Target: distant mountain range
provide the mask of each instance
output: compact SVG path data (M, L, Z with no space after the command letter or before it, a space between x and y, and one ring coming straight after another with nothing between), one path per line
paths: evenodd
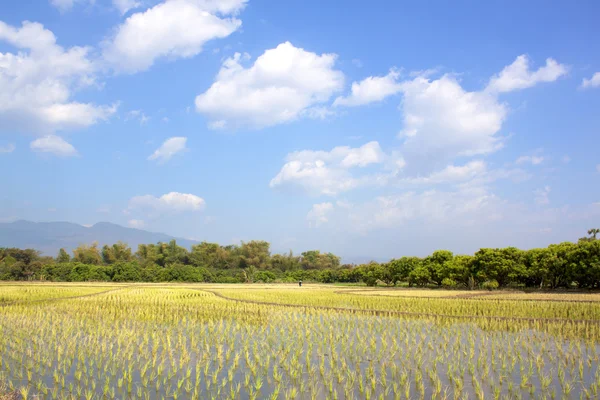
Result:
M178 244L189 249L194 244L199 243L194 241L170 236L165 234L130 228L106 222L100 222L90 227L67 222L35 222L21 220L10 223L0 223L0 247L32 248L40 251L45 255L55 256L60 248L64 248L69 252L81 244L90 244L96 241L101 246L122 241L127 243L135 252L139 244L146 244L169 241L175 239Z

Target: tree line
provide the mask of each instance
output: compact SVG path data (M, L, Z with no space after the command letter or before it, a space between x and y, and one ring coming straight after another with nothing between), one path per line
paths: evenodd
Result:
M491 289L509 287L552 289L573 287L591 289L600 288L600 241L597 237L600 229L590 229L587 237L579 239L577 243L566 242L528 250L521 250L514 247L500 248L483 248L472 255L456 255L447 250L439 250L426 257L403 257L384 263L371 262L363 265L341 264L339 256L314 250L295 255L291 252L284 254L271 254L269 242L263 241L252 241L226 246L205 242L192 246L190 251L175 242L139 245L136 252L123 242L100 247L96 244L79 246L70 254L62 248L56 257L41 256L38 251L31 249L0 248L0 280L143 282L205 282L220 283L312 281L326 283L363 283L370 286L375 285L462 288L474 289L479 288Z

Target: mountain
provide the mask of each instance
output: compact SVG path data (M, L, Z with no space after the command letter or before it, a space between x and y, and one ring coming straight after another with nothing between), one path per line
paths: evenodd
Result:
M0 223L0 247L32 248L40 251L45 255L55 256L60 248L64 248L69 252L81 244L90 244L97 241L101 246L122 241L126 243L135 251L138 245L169 241L175 239L179 245L189 248L198 242L185 239L177 238L164 234L126 227L106 222L100 222L90 227L67 222L35 222L21 220L10 223Z

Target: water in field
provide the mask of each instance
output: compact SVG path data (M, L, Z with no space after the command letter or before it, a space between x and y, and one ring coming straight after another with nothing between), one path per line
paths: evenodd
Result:
M533 330L517 332L485 331L472 324L459 323L438 325L430 321L240 304L180 290L154 290L132 291L80 300L76 303L61 302L0 309L0 377L16 388L27 386L42 398L233 398L237 399L274 398L322 399L331 398L542 398L554 395L558 398L597 398L599 347L594 341L566 340Z

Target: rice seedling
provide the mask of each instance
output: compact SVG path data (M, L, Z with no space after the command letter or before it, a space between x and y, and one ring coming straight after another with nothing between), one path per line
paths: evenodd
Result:
M131 285L108 293L101 287L71 285L68 292L94 295L61 301L18 302L0 308L0 378L15 388L27 388L27 398L196 398L455 398L549 398L553 396L597 398L600 376L599 367L600 305L580 302L489 300L426 298L338 293L339 288L319 287L300 290L273 287L245 290L203 285ZM55 288L35 286L37 296L56 297ZM526 319L510 319L512 314Z

